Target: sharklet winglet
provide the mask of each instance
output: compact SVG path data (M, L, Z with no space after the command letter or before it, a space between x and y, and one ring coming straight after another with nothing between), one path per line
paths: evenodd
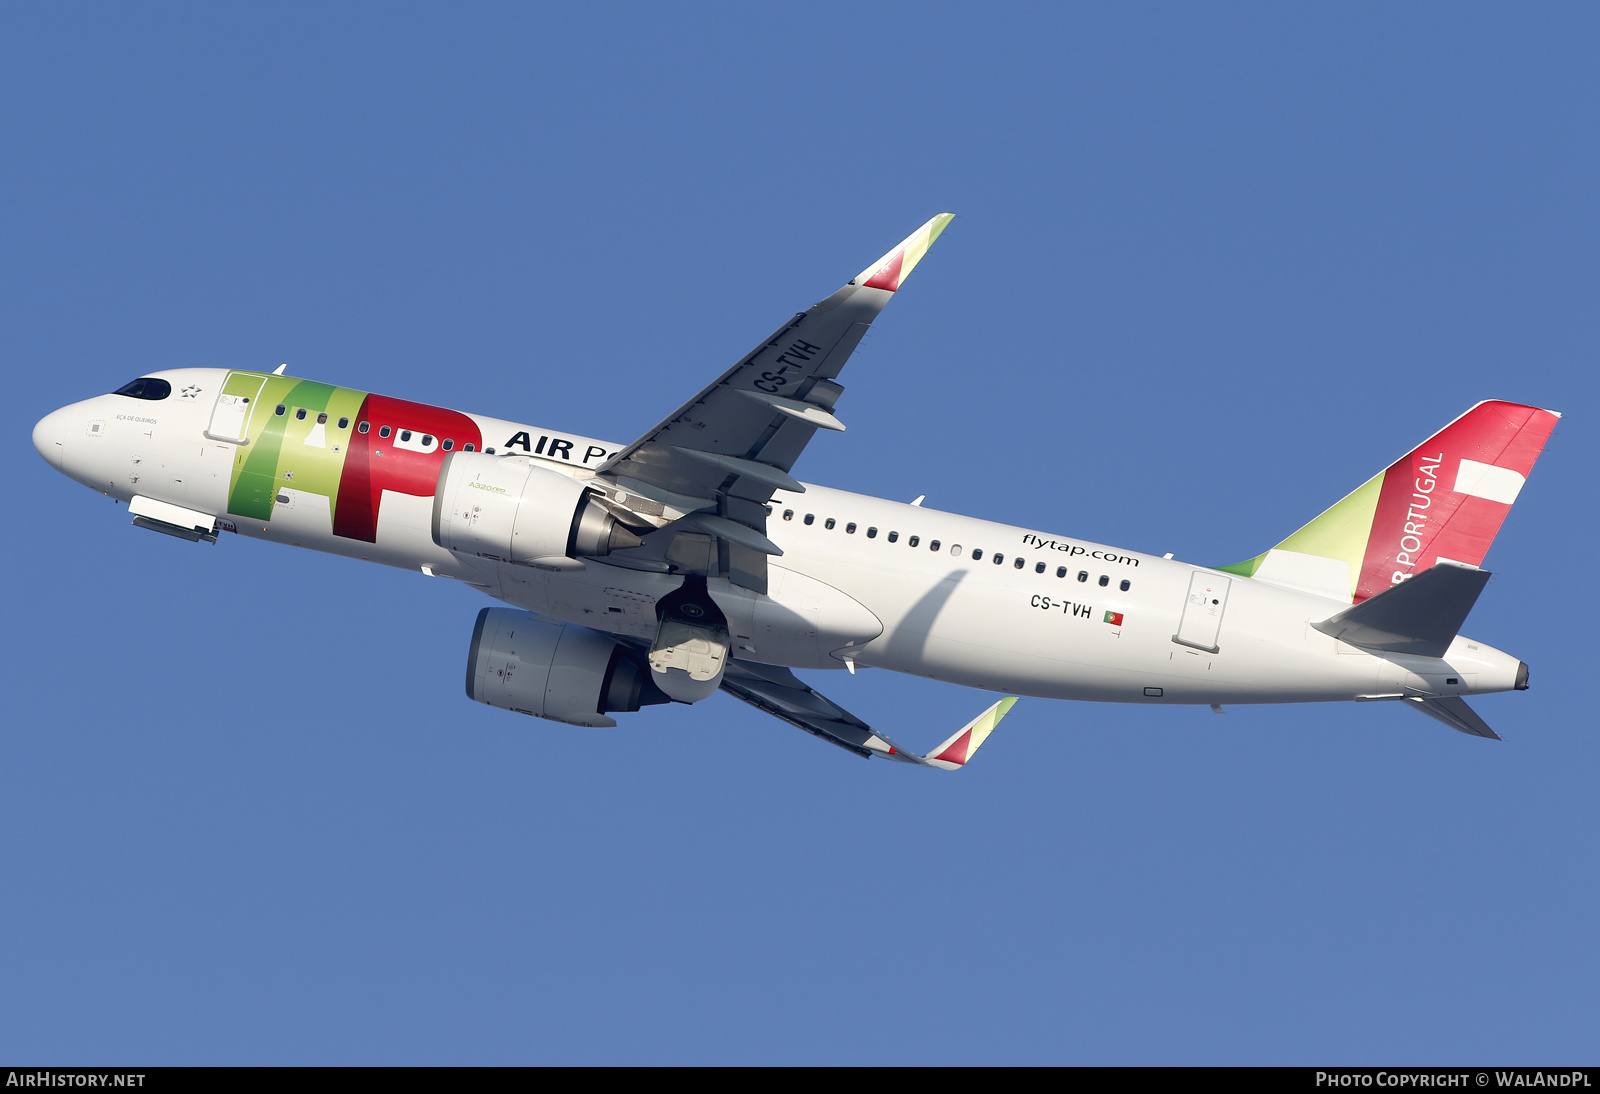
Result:
M854 283L867 287L883 289L892 292L897 291L934 242L954 217L953 213L941 213L930 219L890 251L864 270L854 279Z
M1017 701L1017 697L1005 697L996 702L925 756L922 760L928 765L951 771L959 770L971 757L984 742Z

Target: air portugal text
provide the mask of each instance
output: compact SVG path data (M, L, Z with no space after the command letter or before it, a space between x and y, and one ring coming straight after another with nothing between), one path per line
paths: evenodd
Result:
M502 446L507 449L521 449L524 453L588 465L593 461L606 459L615 453L609 453L601 446L587 445L581 459L573 456L574 442L564 439L541 435L537 442L533 442L528 432L518 431Z

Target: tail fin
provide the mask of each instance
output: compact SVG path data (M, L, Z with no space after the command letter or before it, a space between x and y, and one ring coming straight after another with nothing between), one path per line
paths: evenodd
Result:
M1443 561L1479 566L1560 416L1557 412L1501 401L1479 403L1262 556L1220 570L1357 604Z

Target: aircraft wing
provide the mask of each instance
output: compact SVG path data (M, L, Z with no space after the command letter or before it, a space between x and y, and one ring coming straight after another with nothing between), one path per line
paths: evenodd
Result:
M843 430L831 411L842 389L834 380L868 328L954 215L937 215L828 298L795 316L689 401L598 469L597 478L612 483L611 500L637 513L683 522L685 529L711 535L727 545L719 568L738 584L765 592L765 556L782 553L765 537L765 506L776 489L803 490L788 472L817 429Z
M763 711L864 758L875 756L946 770L959 770L1016 702L1015 696L1001 699L924 756L908 751L802 682L787 669L731 659L720 689Z

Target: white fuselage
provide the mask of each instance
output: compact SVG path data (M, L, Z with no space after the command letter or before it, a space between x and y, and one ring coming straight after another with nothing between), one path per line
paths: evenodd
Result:
M709 589L729 618L740 658L797 668L878 667L993 691L1054 698L1125 702L1206 704L1343 700L1473 694L1513 689L1519 662L1503 652L1459 636L1442 659L1364 652L1311 627L1349 604L1255 580L1036 529L1006 525L809 484L804 492L775 495L765 532L784 552L772 561L767 597L713 578ZM514 606L605 632L647 639L655 626L654 601L680 584L679 576L627 568L622 556L586 560L581 570L554 572L453 554L432 541L432 498L384 492L374 543L335 536L326 500L285 483L269 522L226 512L236 447L205 436L223 369L182 369L150 374L170 380L174 395L157 403L108 394L65 407L39 422L34 443L55 467L85 485L126 502L136 495L217 516L238 533L458 579ZM584 477L618 445L473 414L487 448L517 435L564 440L555 457L528 452L543 465ZM204 390L196 399L181 396L189 385Z

